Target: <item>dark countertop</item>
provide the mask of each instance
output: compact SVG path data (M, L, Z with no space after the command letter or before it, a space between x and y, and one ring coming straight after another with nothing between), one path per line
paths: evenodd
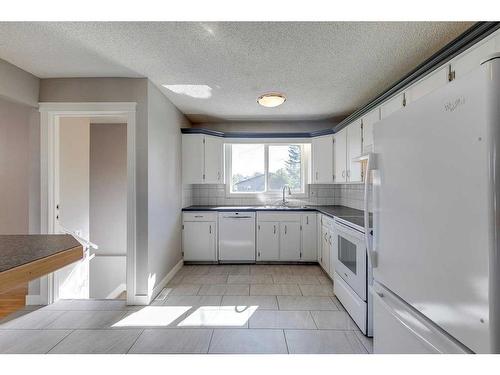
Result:
M65 234L54 234L50 235L0 235L0 272L8 270L61 252L81 245L73 236Z
M273 206L191 206L181 209L186 212L193 211L252 211L250 212L261 211L288 212L302 211L319 212L330 217L338 217L359 227L364 228L364 214L363 210L354 209L349 207L337 205L331 205L329 206L293 206L284 208ZM370 227L372 227L372 214L370 214Z

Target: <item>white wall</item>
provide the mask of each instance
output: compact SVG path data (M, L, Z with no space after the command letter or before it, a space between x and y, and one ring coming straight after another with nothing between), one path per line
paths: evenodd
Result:
M148 224L148 263L150 290L167 275L170 270L182 259L181 250L181 219L182 197L181 166L181 137L180 128L190 126L189 122L153 84L149 81L148 86L148 212L149 219Z
M126 251L127 229L127 124L90 124L90 240L99 246L99 250L95 252L95 256L90 262L90 298L114 298L126 289Z

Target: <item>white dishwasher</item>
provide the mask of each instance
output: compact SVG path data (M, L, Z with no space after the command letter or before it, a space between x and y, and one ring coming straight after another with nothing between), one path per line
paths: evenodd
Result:
M232 211L230 212L219 212L218 220L219 222L219 262L233 262L237 263L241 262L246 263L255 262L256 258L255 237L255 212Z

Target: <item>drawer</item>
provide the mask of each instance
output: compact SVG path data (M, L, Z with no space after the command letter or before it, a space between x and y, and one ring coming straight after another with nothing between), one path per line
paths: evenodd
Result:
M261 221L266 222L266 221L275 222L301 222L302 212L289 212L285 213L279 212L257 212L257 221Z
M183 222L191 222L195 221L202 222L213 222L217 221L217 212L209 212L203 211L205 212L184 212L183 215Z

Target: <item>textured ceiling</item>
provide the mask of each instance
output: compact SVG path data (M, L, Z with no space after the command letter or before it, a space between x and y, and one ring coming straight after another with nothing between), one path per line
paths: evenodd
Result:
M148 77L169 97L174 104L194 122L229 120L310 120L343 117L361 106L468 28L473 23L441 22L341 22L313 23L276 22L234 23L163 22L117 23L100 22L80 23L31 23L0 23L0 57L41 78L64 77ZM264 108L256 105L256 98L266 91L281 91L288 97L285 104L276 108ZM160 86L171 85L172 91Z

